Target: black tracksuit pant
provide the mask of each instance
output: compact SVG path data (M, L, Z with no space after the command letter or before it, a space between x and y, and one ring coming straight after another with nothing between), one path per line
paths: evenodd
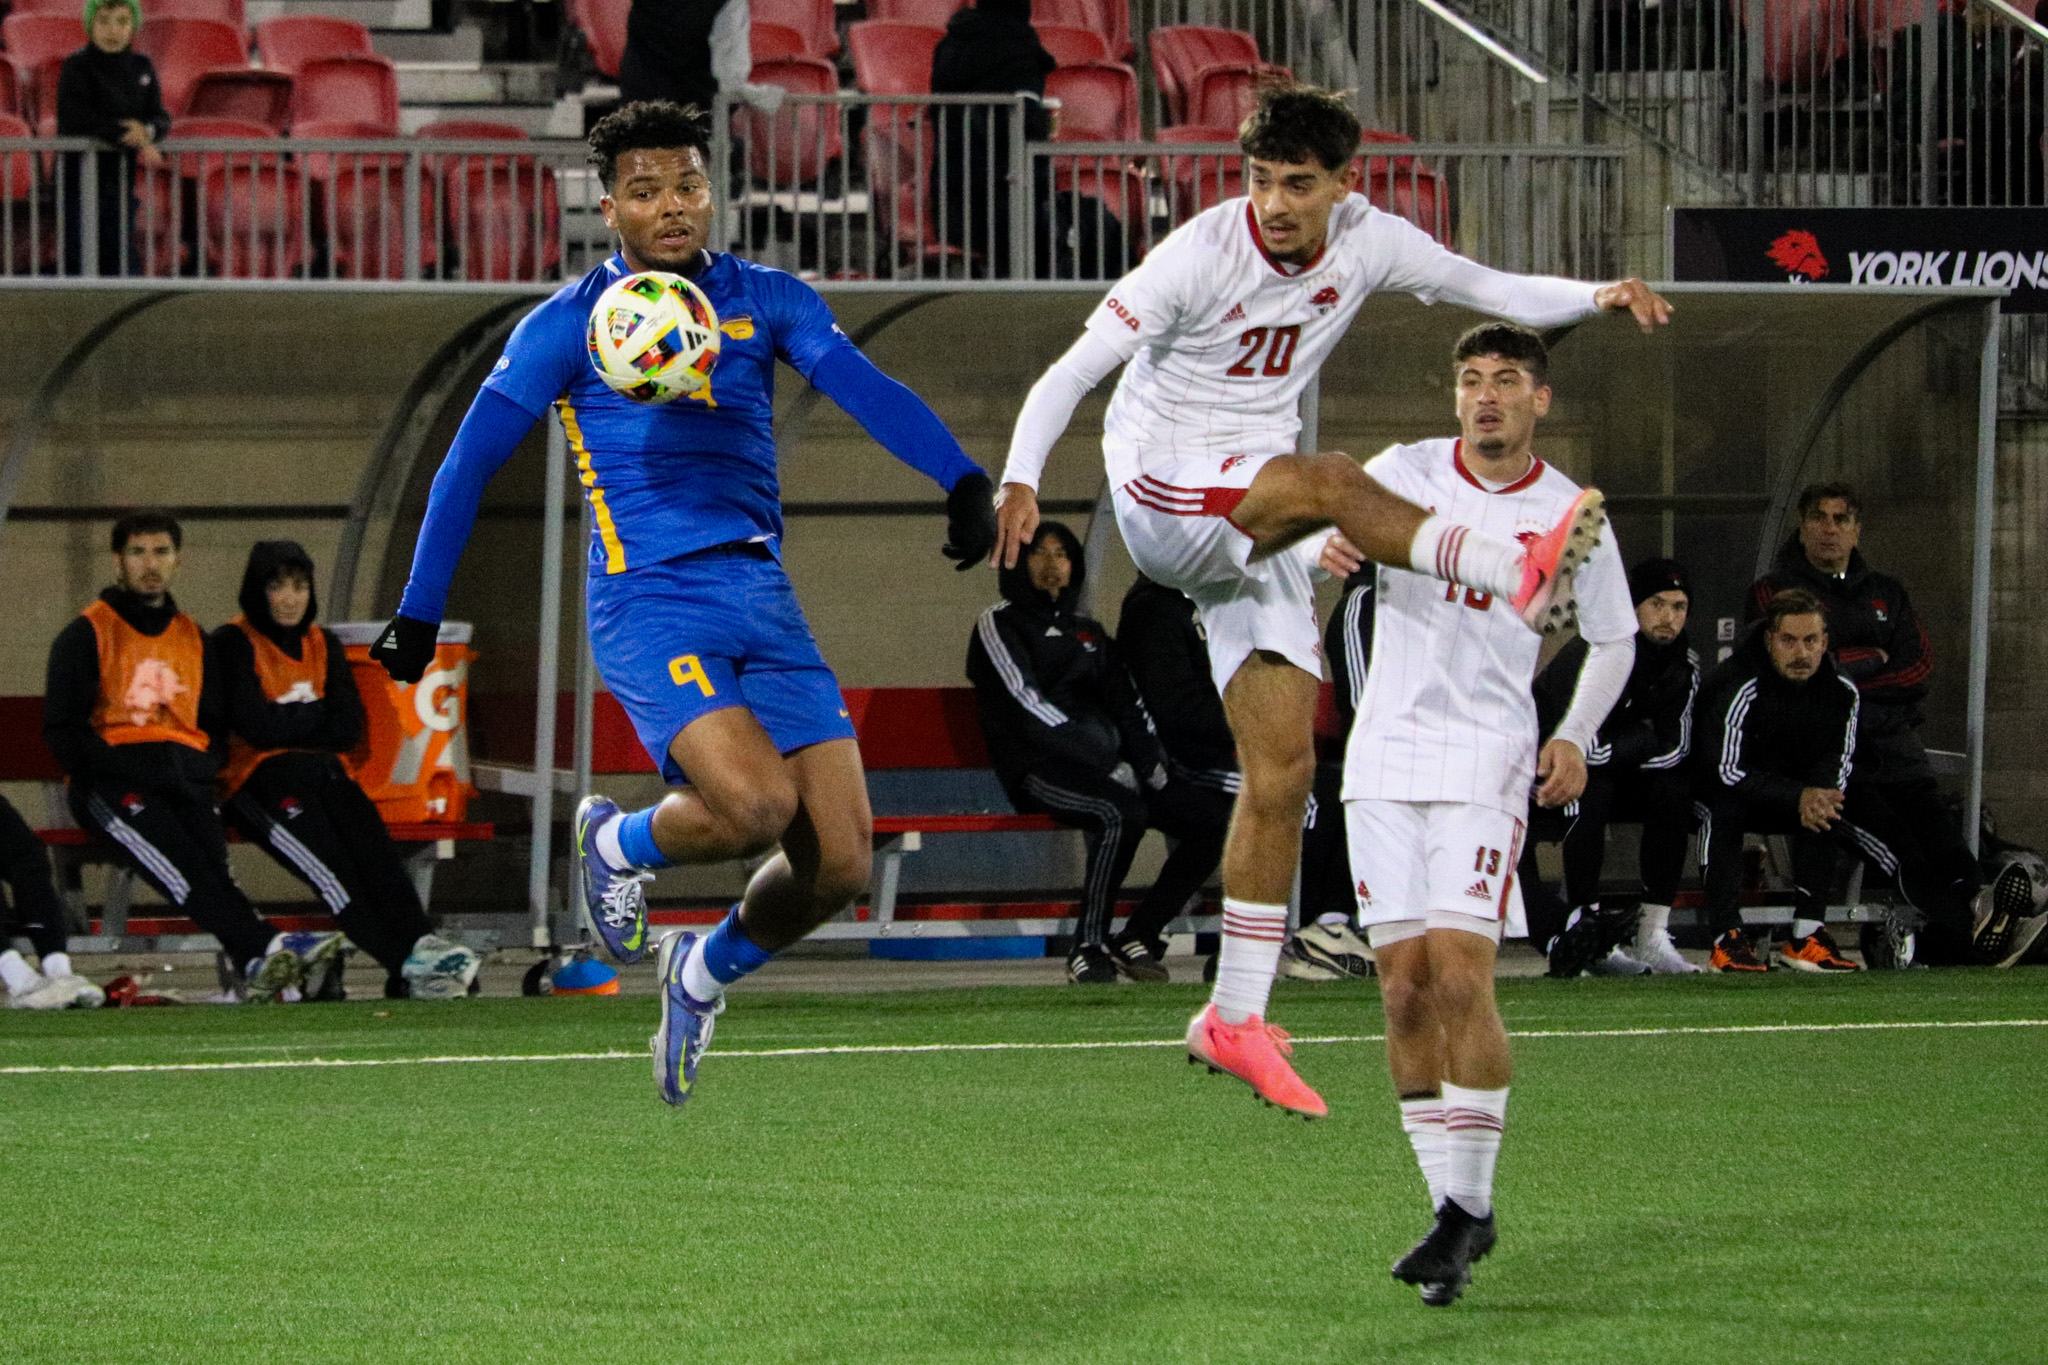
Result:
M1134 792L1104 775L1054 761L1033 767L1014 787L1019 809L1046 814L1084 832L1087 849L1086 869L1075 944L1107 944L1118 893L1146 829L1157 829L1178 841L1127 926L1122 939L1139 939L1157 948L1159 933L1183 908L1218 865L1234 799L1229 793L1173 779L1160 791Z
M224 829L209 798L181 787L144 787L118 779L72 783L69 803L80 825L100 833L123 851L124 860L163 897L219 941L238 968L263 955L276 929L259 916L230 873Z
M1856 839L1859 854L1892 877L1899 890L1926 919L1918 934L1916 961L1930 965L1956 965L1974 960L1971 953L1972 900L1983 885L1980 866L1964 839L1960 822L1941 796L1937 780L1931 777L1900 782L1858 782L1852 775L1844 810L1855 809L1858 829L1877 837Z
M55 889L48 852L26 821L8 801L0 797L0 873L11 893L8 901L0 901L0 951L6 951L9 939L17 934L30 940L39 958L66 951L68 937L64 909Z
M1309 807L1304 824L1301 866L1301 922L1305 927L1332 912L1354 921L1357 903L1353 888L1343 803L1341 799L1343 764L1319 761L1316 768Z
M1588 905L1597 900L1604 862L1606 828L1612 823L1640 823L1642 827L1639 866L1645 904L1670 906L1676 892L1693 823L1691 791L1685 779L1673 771L1636 768L1611 773L1605 765L1589 766L1586 786L1567 822L1561 845L1564 872L1563 899L1570 906Z
M397 848L374 804L330 754L288 753L275 756L256 767L222 812L243 836L264 847L279 864L306 883L328 906L348 939L396 976L418 940L432 930Z

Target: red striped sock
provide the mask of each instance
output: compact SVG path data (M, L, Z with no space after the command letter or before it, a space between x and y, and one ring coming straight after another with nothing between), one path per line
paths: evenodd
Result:
M1472 1215L1482 1218L1491 1213L1493 1180L1501 1142L1509 1087L1487 1090L1462 1088L1447 1082L1441 1086L1447 1151L1446 1194Z
M1252 1016L1263 1018L1286 934L1287 906L1250 903L1226 897L1223 902L1223 931L1212 1000L1226 1023L1237 1024Z
M1485 593L1511 598L1520 589L1523 551L1519 545L1434 515L1427 518L1411 541L1409 567L1419 573L1461 584Z

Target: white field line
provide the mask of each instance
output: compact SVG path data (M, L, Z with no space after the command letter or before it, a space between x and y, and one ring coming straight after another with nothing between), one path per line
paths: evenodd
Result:
M338 1059L313 1057L252 1061L84 1065L24 1065L0 1067L0 1075L118 1074L589 1061L648 1060L645 1050L611 1050L599 1052ZM1602 1030L1536 1030L1512 1032L1516 1039L1627 1038L1697 1035L1748 1035L1794 1033L2048 1027L2048 1019L1992 1020L1658 1027ZM1183 1038L1144 1040L1052 1042L1005 1042L974 1044L854 1045L716 1050L709 1055L720 1058L775 1058L844 1055L1059 1051L1165 1048L1184 1046ZM1296 1037L1292 1042L1302 1045L1384 1042L1384 1034Z

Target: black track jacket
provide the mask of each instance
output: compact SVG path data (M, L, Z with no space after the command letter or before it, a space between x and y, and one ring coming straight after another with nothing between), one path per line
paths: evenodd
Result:
M1753 627L1735 653L1707 676L1697 707L1696 789L1708 798L1730 791L1778 811L1795 811L1803 788L1845 790L1855 754L1855 730L1859 706L1858 689L1825 657L1813 677L1800 684L1782 677L1770 661L1761 629Z

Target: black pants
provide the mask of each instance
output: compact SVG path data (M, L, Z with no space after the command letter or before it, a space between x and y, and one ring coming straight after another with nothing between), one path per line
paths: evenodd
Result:
M1537 806L1532 800L1527 821L1527 830L1515 875L1521 888L1529 943L1539 951L1547 952L1552 941L1565 930L1572 908L1554 888L1540 876L1536 846L1540 843L1562 842L1569 830L1569 822L1562 812Z
M1076 944L1107 943L1117 895L1146 829L1157 829L1178 841L1121 936L1159 947L1159 931L1176 916L1218 866L1234 798L1227 793L1186 782L1170 781L1163 790L1137 793L1104 776L1065 764L1044 764L1023 776L1016 794L1020 809L1046 814L1085 833L1087 850L1086 871L1075 938Z
M1936 779L1931 778L1882 784L1851 781L1844 812L1854 809L1853 823L1871 837L1857 839L1858 852L1892 878L1901 892L1925 918L1917 939L1916 960L1930 965L1953 965L1970 961L1971 902L1982 885L1982 872L1964 837L1960 818L1943 799Z
M9 939L16 935L28 938L40 958L67 950L66 916L52 879L51 866L47 851L25 820L5 798L0 796L0 878L4 878L11 894L9 901L0 899L0 951L6 951Z
M1304 826L1301 868L1301 923L1308 926L1325 914L1336 913L1354 920L1357 903L1353 888L1341 791L1343 771L1342 763L1318 762Z
M1564 869L1563 899L1571 906L1588 905L1598 899L1604 861L1607 826L1614 823L1638 823L1643 826L1639 862L1644 904L1670 906L1676 892L1693 823L1691 795L1687 782L1673 771L1634 768L1612 773L1603 765L1589 767L1586 787L1568 820L1561 844Z
M418 940L432 930L400 854L373 802L330 755L292 753L279 755L260 764L226 806L223 814L246 838L263 846L280 865L307 884L328 906L345 936L396 976Z
M144 790L126 783L102 781L71 785L70 804L80 824L105 836L121 850L125 862L162 896L219 941L238 967L263 955L276 929L259 916L230 873L224 831L217 811L206 797L172 788Z

